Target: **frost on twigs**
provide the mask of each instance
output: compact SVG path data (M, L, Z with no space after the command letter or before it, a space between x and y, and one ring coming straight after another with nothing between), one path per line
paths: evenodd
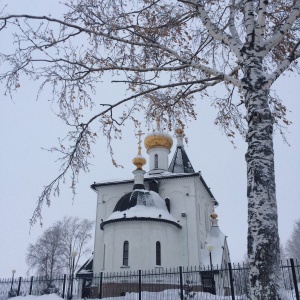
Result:
M289 123L284 100L271 93L272 84L284 73L292 71L299 74L300 41L299 20L300 0L257 1L155 0L130 1L124 0L105 1L95 0L67 0L65 4L67 11L60 19L49 16L9 15L0 12L0 34L4 34L7 29L14 30L14 51L10 53L0 52L0 62L6 65L0 75L0 79L9 94L22 88L22 77L26 76L40 84L40 93L46 86L52 89L51 101L58 111L57 115L76 130L69 132L70 144L66 149L56 148L51 149L61 153L63 167L60 174L42 193L33 220L41 216L42 203L50 204L50 194L59 192L59 184L70 176L71 188L75 188L79 171L88 169L88 159L91 154L87 146L94 142L94 133L107 137L109 148L113 139L119 139L125 121L133 121L136 127L140 121L147 125L159 118L165 128L181 127L189 119L195 119L197 115L195 103L212 95L211 89L221 84L226 88L224 95L212 98L212 104L217 110L216 122L231 140L237 132L245 136L249 147L247 152L249 203L249 249L256 245L258 253L250 254L251 300L268 300L279 299L278 285L274 281L274 273L278 269L277 218L277 209L264 210L262 220L257 217L260 201L276 209L273 145L273 130L278 128L281 133ZM107 73L112 76L112 85L126 86L126 94L116 99L109 99L103 103L99 91L103 77ZM268 237L268 230L255 231L257 224L262 222L263 229L267 227L268 220L274 220L274 229ZM264 262L262 258L267 247L262 241L268 241L268 247L274 249L269 259ZM95 115L91 118L85 117L85 110L93 109ZM91 130L97 122L98 128ZM266 282L272 283L267 287Z

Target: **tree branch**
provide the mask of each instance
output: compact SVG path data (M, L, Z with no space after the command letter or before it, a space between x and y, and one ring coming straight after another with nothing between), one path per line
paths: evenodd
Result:
M236 9L235 4L235 0L233 0L230 6L230 10L229 25L229 29L231 33L232 37L241 48L242 44L242 43L238 34L235 24L235 15Z
M226 34L223 30L219 29L217 25L213 23L209 16L208 15L201 1L183 0L177 0L180 2L191 5L195 6L200 16L200 18L203 24L213 38L227 45L234 53L239 59L240 57L240 50L242 46L243 45L239 44L238 39L233 39L230 35Z
M270 51L273 47L281 42L284 38L286 34L292 27L297 18L300 16L300 0L296 0L295 4L292 9L292 11L286 21L277 32L276 34L275 34L267 40L265 42L266 51Z
M255 32L256 42L261 48L263 39L265 33L266 21L267 7L268 1L264 0L260 0L259 4L259 8L257 20L255 28Z
M300 56L300 51L297 51L300 45L300 39L297 44L294 47L290 54L283 60L279 63L277 67L272 73L273 74L268 75L266 79L267 81L265 88L270 88L273 83L282 73L288 69L292 62L299 58Z
M249 44L250 44L254 42L254 35L253 37L254 31L254 17L253 0L245 0L243 1L244 5L244 11L243 9L244 15L244 25L246 29L246 43Z

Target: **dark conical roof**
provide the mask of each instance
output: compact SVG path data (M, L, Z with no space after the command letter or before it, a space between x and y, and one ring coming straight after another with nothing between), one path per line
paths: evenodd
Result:
M187 155L183 146L179 145L178 145L170 165L168 169L169 172L174 173L195 173L195 172L191 163Z

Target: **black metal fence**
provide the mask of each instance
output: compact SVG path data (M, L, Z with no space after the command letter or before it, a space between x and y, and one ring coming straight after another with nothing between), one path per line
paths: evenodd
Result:
M54 278L46 277L34 277L24 278L20 277L15 279L14 278L6 279L0 279L0 300L5 300L5 296L9 298L17 296L36 295L36 296L46 294L56 293L60 295L63 299L70 299L71 291L73 287L73 294L76 295L78 294L78 281L70 275L64 275L62 276L58 276Z
M175 300L199 299L206 300L246 300L248 293L248 269L246 265L233 265L229 264L225 267L203 268L185 268L181 267L170 269L157 268L149 271L143 271L115 273L102 273L92 276L78 276L73 279L72 275L55 278L35 277L0 280L0 300L18 295L36 295L47 294L55 292L65 299L71 299L71 292L73 289L73 298L90 298L111 299L115 297L119 299L126 295L126 299L151 300L149 299L168 300L170 299ZM299 294L300 278L300 266L298 262L291 259L281 266L281 271L284 287L287 299L292 300L300 300ZM132 298L127 296L132 294Z

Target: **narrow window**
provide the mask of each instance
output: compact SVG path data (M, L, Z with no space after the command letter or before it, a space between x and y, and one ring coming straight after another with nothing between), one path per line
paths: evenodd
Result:
M157 241L156 244L156 265L159 266L161 265L161 245L159 241Z
M158 167L158 154L155 154L154 156L154 160L155 166L154 166L156 170Z
M129 242L127 241L125 241L123 245L123 266L128 266L129 252Z
M170 199L169 198L165 198L165 203L169 213L170 213Z

